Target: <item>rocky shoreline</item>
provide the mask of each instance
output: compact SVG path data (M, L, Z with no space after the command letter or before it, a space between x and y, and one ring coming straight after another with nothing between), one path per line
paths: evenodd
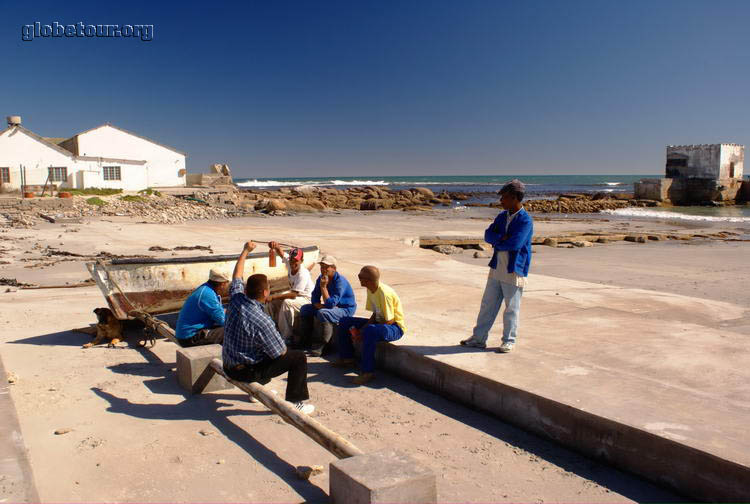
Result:
M227 186L220 189L188 189L153 191L139 194L96 196L73 196L51 212L46 209L54 198L39 198L27 200L3 198L0 208L0 226L27 228L45 220L50 222L109 216L126 216L139 218L146 222L171 224L188 221L256 215L261 216L348 210L362 211L397 210L412 212L421 212L458 207L499 207L499 202L486 203L464 202L480 197L480 193L470 193L442 191L437 194L425 187L416 187L397 191L375 186L351 187L344 189L308 186L270 190L240 190L234 186ZM632 199L632 195L607 193L590 194L561 194L555 199L529 199L524 204L528 211L538 213L591 213L635 206L657 206L658 202ZM481 193L486 198L494 195Z

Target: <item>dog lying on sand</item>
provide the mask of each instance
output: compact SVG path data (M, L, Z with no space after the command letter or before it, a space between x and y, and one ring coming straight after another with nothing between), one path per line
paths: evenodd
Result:
M83 345L83 348L89 348L95 345L102 343L105 339L109 339L108 347L113 347L123 339L121 322L117 319L109 308L97 308L92 311L97 315L98 321L95 327L95 333L93 328L86 330L80 330L84 332L94 335L94 340Z

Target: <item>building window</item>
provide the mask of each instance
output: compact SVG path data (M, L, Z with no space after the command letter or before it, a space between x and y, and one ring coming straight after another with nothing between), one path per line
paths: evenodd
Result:
M67 167L49 167L48 172L48 177L50 182L67 182Z
M0 183L10 183L10 174L9 167L0 167Z
M121 180L121 171L120 166L103 166L103 180L107 181L112 180Z

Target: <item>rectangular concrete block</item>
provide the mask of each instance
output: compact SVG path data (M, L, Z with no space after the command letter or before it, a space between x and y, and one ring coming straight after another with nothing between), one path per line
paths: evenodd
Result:
M235 387L223 378L212 371L209 364L213 358L221 358L222 349L221 345L213 344L184 348L178 348L176 356L177 372L178 381L185 390L192 394L230 389Z
M335 504L411 503L416 504L437 503L436 477L432 470L423 466L407 454L393 449L387 449L372 453L338 460L330 464L329 489L330 501Z

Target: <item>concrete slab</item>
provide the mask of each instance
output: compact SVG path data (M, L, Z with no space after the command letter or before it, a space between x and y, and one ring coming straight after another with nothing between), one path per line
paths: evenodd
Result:
M413 458L400 451L392 449L385 449L373 453L354 456L331 462L330 467L329 491L330 501L334 504L360 504L393 503L428 504L437 502L436 476L434 472L420 464Z
M0 356L0 502L39 502L39 497L34 482L33 475L18 421L16 410L11 397L5 368Z
M412 284L414 269L403 275L390 272L386 281L397 289L406 305L410 333L400 341L379 351L380 365L446 396L492 413L505 420L699 499L740 501L750 494L750 441L745 432L750 420L750 359L747 354L746 309L733 304L645 290L621 288L533 275L524 296L519 341L513 354L498 354L492 351L500 344L501 318L492 332L487 351L459 347L457 341L468 336L478 308L484 281L475 269L452 261L437 260L443 279L454 283L437 309L434 291ZM436 321L443 330L435 333Z
M212 344L185 348L177 347L176 358L177 378L182 388L191 394L196 394L221 390L232 389L234 386L219 375L208 369L212 359L222 357L222 345Z

